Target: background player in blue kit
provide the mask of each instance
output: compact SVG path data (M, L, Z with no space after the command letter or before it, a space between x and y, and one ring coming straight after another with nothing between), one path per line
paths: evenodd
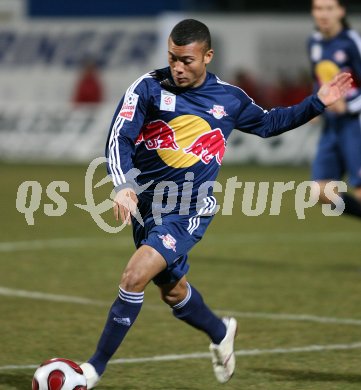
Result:
M345 174L348 174L349 182L354 189L354 196L343 192L342 197L345 204L345 213L356 216L361 218L361 38L356 31L349 28L345 18L346 11L342 0L312 0L312 13L317 30L309 40L309 52L316 88L328 81L341 71L346 71L352 74L354 81L353 86L345 98L341 99L328 108L323 115L324 124L312 170L313 178L320 185L321 193L320 200L324 203L330 203L329 197L325 196L324 189L327 183L332 180L341 180Z
M322 86L317 94L310 96L298 105L266 111L261 108L242 90L224 82L206 70L213 56L209 29L202 23L190 18L177 24L171 32L168 43L168 55L169 67L151 72L141 77L131 85L120 102L111 124L106 150L108 161L108 171L112 178L117 192L114 201L115 218L133 225L134 240L137 248L122 274L118 296L112 306L95 353L82 367L90 389L96 386L108 363L137 317L142 305L145 287L151 280L159 287L162 299L171 307L175 317L206 333L211 341L210 348L215 376L223 384L231 378L235 367L234 344L237 325L235 318L218 318L205 304L199 292L188 283L186 276L189 267L187 261L188 252L202 237L216 210L216 201L212 194L212 184L218 173L223 157L228 136L234 128L263 137L274 136L301 125L321 113L325 107L336 102L350 88L351 76L345 72Z

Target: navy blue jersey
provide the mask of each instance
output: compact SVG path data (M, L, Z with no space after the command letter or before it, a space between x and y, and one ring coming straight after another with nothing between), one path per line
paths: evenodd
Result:
M222 81L211 73L207 73L206 78L201 86L194 88L179 88L174 85L169 66L144 75L134 82L121 100L116 111L111 125L106 148L106 155L108 159L108 171L117 190L126 187L134 187L153 181L146 191L142 192L142 197L148 197L151 201L156 184L167 181L175 183L179 195L186 180L192 181L192 203L196 200L200 187L203 183L215 181L224 155L227 140L232 130L236 129L263 137L275 136L303 124L324 111L324 105L316 95L312 95L299 104L288 108L277 108L267 111L258 106L243 90ZM137 168L141 173L134 179L133 168ZM205 196L210 196L213 189L209 189Z
M342 71L348 72L352 74L354 82L353 87L349 92L346 98L347 104L348 114L357 114L361 113L361 39L357 32L351 29L344 29L337 35L330 39L325 39L319 31L315 32L309 40L308 45L309 56L312 66L312 72L315 83L315 89L319 88L320 84L330 81L335 75ZM337 116L336 114L326 112L327 117Z
M312 169L312 180L341 180L347 172L349 183L353 186L357 187L361 186L361 68L361 37L352 29L343 29L339 34L330 39L323 38L320 32L315 32L308 42L309 54L312 66L315 88L319 88L320 84L327 82L342 70L352 74L354 81L353 87L346 96L347 111L341 114L325 110L323 127Z

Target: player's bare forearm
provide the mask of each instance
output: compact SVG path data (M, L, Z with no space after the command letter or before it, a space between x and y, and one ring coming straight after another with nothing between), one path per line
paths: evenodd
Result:
M350 89L352 84L352 77L350 73L341 72L337 75L329 82L322 85L319 90L317 96L325 106L330 106L336 103L340 99L344 97Z

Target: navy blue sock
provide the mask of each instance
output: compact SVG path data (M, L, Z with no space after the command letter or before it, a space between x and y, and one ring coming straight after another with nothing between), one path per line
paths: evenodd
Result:
M343 193L342 196L343 202L344 200L345 206L344 213L358 217L361 217L361 203L356 199L350 195L346 193Z
M89 363L93 365L98 374L102 375L105 370L106 365L112 356L116 351L126 335L128 331L135 321L140 311L143 302L144 292L140 293L129 293L120 288L119 291L119 295L111 307L103 332L99 340L95 354L89 359Z
M173 307L173 313L175 317L184 321L194 327L205 332L211 339L214 344L218 344L222 341L226 334L226 327L222 320L215 315L205 304L201 295L194 287L187 283L188 288L188 292L187 296L184 300Z

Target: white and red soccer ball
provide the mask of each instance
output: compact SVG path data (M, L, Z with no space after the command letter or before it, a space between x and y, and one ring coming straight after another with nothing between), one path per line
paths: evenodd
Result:
M74 362L70 360L61 358L55 358L46 361L41 364L34 374L32 382L32 390L87 390L86 379L81 368Z

